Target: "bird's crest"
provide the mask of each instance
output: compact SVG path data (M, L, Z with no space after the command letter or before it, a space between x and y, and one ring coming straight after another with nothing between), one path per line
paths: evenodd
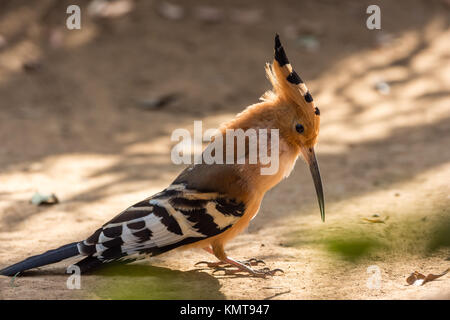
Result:
M262 97L262 101L275 100L278 98L291 101L295 103L306 117L311 118L315 115L319 115L320 113L319 109L315 107L312 96L304 82L291 66L287 57L284 49L280 41L278 33L275 38L274 59L272 63L266 63L266 73L268 78L273 85L273 89L267 92Z

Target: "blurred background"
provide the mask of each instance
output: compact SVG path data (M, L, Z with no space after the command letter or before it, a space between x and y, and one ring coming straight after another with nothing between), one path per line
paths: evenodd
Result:
M205 128L215 128L261 96L270 87L264 72L264 64L272 60L274 35L279 32L291 63L308 85L321 112L321 131L317 152L326 194L327 223L321 224L311 177L301 160L289 178L266 195L260 213L246 232L230 244L228 253L235 258L263 257L270 266L284 268L286 275L266 280L212 276L208 270L195 270L194 263L209 257L200 252L171 253L125 271L107 271L108 277L90 276L80 292L65 289L65 262L36 272L34 276L17 279L17 287L10 286L7 278L0 279L0 298L176 298L279 298L284 299L437 298L450 298L449 276L420 287L406 287L405 278L414 271L437 274L449 267L450 248L450 2L446 0L372 1L343 0L267 1L118 0L114 1L1 0L0 13L0 267L48 249L83 238L126 207L166 187L182 168L170 162L171 134L175 128L192 129L194 120L202 120ZM368 30L366 8L373 3L381 8L381 30ZM81 30L67 30L67 6L75 4L81 8ZM380 266L382 289L371 289L366 286L369 265ZM42 207L29 202L36 193L56 195L60 203Z

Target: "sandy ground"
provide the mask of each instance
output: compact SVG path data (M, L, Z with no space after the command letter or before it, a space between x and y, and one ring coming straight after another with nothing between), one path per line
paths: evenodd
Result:
M195 1L181 1L186 11L182 20L169 20L157 12L158 1L138 1L132 13L116 19L85 20L81 31L66 31L63 26L65 2L38 1L32 10L24 1L6 1L0 11L0 33L7 41L0 51L0 268L32 255L85 237L124 208L166 187L182 168L170 163L171 133L175 128L192 128L194 120L204 120L204 126L213 129L259 97L270 86L264 76L263 64L271 59L273 35L278 31L284 40L290 60L310 88L321 111L321 133L317 152L325 188L327 221L321 223L311 178L305 165L300 160L291 176L266 195L259 213L246 232L227 245L227 254L238 259L263 258L270 268L283 268L286 274L265 279L219 275L193 265L198 261L215 259L201 251L178 251L124 267L106 269L98 274L82 276L80 290L66 289L68 261L35 270L13 280L0 276L0 299L114 299L118 298L169 299L450 299L450 274L421 286L407 286L406 279L411 272L440 273L450 266L450 53L450 10L444 1L382 1L382 31L370 31L365 28L367 1L343 1L339 6L328 1L285 1L283 5L255 0L240 6L240 1L207 1L224 13L220 21L205 23L195 17ZM56 193L61 202L54 206L38 207L28 203L35 191ZM165 94L176 94L175 100L160 108L144 107ZM369 289L367 282L373 275L369 266L380 272L380 287ZM376 83L388 83L390 91L377 90ZM260 19L244 19L235 12L245 12ZM317 42L311 47L305 46L305 35ZM376 214L384 223L366 222Z

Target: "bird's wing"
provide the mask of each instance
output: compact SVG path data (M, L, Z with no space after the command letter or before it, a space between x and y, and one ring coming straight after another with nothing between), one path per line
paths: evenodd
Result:
M130 207L100 228L88 238L77 245L82 255L94 257L104 262L120 260L136 259L146 255L156 255L178 247L217 235L225 231L238 221L245 211L245 205L235 200L214 192L200 192L196 190L186 188L185 184L174 184L163 191Z

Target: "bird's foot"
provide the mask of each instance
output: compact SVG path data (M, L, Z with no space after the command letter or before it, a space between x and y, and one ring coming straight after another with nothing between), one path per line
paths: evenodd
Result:
M193 266L199 266L204 265L205 267L212 268L218 268L233 267L234 265L227 262L222 261L214 262L203 261L199 261ZM239 263L244 265L251 266L266 265L266 263L262 260L260 259L253 258L246 260L242 261L238 261Z
M283 270L278 268L276 269L272 269L268 268L268 267L257 270L248 267L246 268L241 268L237 267L232 269L228 268L217 268L217 269L213 271L213 274L221 272L225 275L239 275L243 273L251 276L264 278L267 276L272 276L276 275L277 271L278 272L285 274Z
M238 261L233 259L229 257L225 257L224 259L218 262L210 262L202 261L195 264L197 266L204 264L208 267L215 268L213 274L220 272L222 272L226 275L230 275L243 276L246 274L252 276L264 278L267 276L274 276L277 272L284 273L283 269L271 269L267 267L257 270L250 267L257 266L261 264L266 265L264 261L259 259L253 258L243 261ZM211 254L215 254L209 246L203 249Z

